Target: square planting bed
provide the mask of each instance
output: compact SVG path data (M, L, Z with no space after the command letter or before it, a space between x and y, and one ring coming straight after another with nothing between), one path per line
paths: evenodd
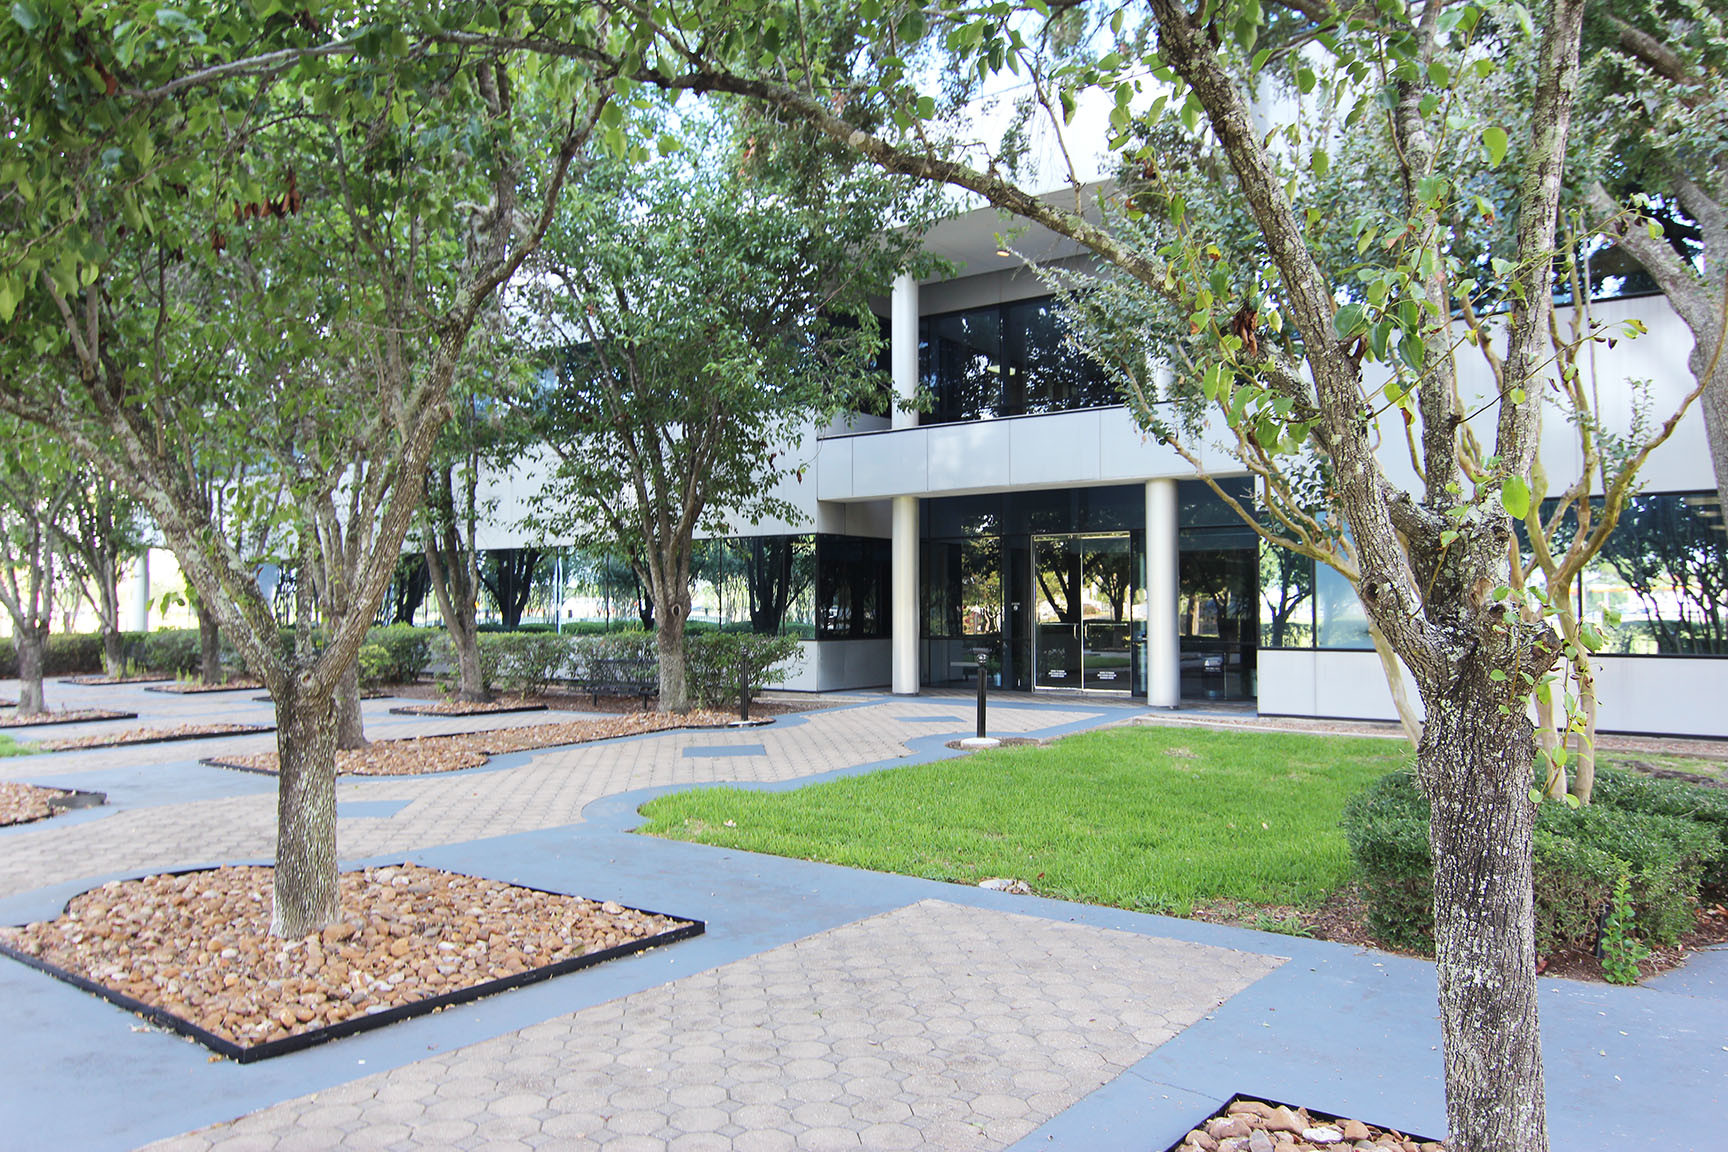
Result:
M517 702L507 703L469 704L454 702L429 702L421 704L390 707L389 713L395 715L427 717L458 717L548 711L548 706L543 703Z
M137 712L97 709L51 711L43 716L20 717L15 714L0 716L0 729L21 728L103 721L137 719Z
M1261 1097L1238 1094L1210 1116L1204 1119L1163 1152L1329 1152L1371 1148L1388 1152L1446 1152L1444 1143L1398 1130L1301 1107L1280 1104Z
M340 919L319 933L287 940L269 936L271 868L239 866L158 875L106 884L73 898L56 921L0 929L0 952L110 1001L242 1064L267 1059L699 935L704 923L519 885L405 864L350 871L341 876Z

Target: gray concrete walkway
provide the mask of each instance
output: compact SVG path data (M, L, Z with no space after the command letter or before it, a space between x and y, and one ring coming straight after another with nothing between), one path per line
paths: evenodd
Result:
M339 832L345 863L406 859L706 920L705 936L260 1064L238 1066L21 965L0 961L0 1148L111 1149L457 1148L720 1148L1161 1149L1237 1091L1438 1135L1445 1129L1431 965L1342 946L633 836L640 802L666 789L733 781L766 788L952 755L944 743L971 730L965 699L870 697L747 732L686 731L501 757L483 769L435 777L343 780ZM197 764L199 756L269 746L262 736L0 760L0 778L107 790L112 805L0 833L0 924L53 916L69 896L107 878L217 862L269 859L273 782ZM1728 952L1638 989L1542 981L1550 1111L1556 1149L1712 1147L1728 1095ZM49 686L55 706L104 705L142 713L121 726L198 719L269 720L269 706L234 697L163 697L137 688ZM1120 721L1134 712L1092 700L992 699L993 731L1047 735ZM375 737L547 721L545 713L460 721L389 717L381 700L365 706Z

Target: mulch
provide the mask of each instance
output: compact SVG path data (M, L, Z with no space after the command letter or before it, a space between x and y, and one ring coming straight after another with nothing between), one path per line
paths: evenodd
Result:
M226 682L221 684L208 685L193 681L182 681L146 688L146 691L168 694L183 695L194 695L259 689L264 686L259 682L252 680Z
M45 715L20 717L15 714L0 715L0 729L19 728L98 721L136 719L138 714L133 712L92 709L50 711Z
M337 751L337 774L364 776L421 775L462 770L484 765L492 756L682 728L725 727L731 718L722 713L694 712L685 715L652 712L588 718L583 720L444 735L375 741L361 749ZM209 758L205 764L274 775L280 768L276 752L255 755Z
M434 701L423 704L392 707L387 711L394 715L417 716L452 717L546 711L549 707L544 703L507 699L482 703L451 700Z
M82 675L59 678L59 683L68 685L85 686L109 686L148 683L158 683L174 679L170 676L150 674L142 674L133 676L113 677L102 675Z
M216 724L183 724L174 726L130 729L115 733L107 733L53 740L41 741L35 746L47 751L58 751L112 747L139 744L183 741L214 738L226 736L268 733L276 730L273 725L240 723L220 723Z

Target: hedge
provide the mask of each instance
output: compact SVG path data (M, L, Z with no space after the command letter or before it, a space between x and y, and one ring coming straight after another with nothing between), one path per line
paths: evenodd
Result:
M1642 780L1625 770L1601 768L1592 804L1576 810L1555 802L1539 806L1533 844L1537 947L1544 953L1560 948L1594 948L1603 913L1622 874L1629 880L1636 936L1650 943L1670 944L1690 927L1702 885L1728 871L1728 796L1692 784ZM1382 778L1349 801L1342 819L1367 904L1370 927L1388 946L1432 954L1431 858L1428 839L1429 806L1409 769Z

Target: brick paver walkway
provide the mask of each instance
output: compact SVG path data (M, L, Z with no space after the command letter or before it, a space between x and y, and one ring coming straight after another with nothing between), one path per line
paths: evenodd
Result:
M929 900L807 938L732 964L328 1091L282 1103L237 1121L149 1146L156 1152L289 1152L300 1149L579 1149L759 1152L798 1149L1001 1149L1100 1086L1281 962L1273 958Z

